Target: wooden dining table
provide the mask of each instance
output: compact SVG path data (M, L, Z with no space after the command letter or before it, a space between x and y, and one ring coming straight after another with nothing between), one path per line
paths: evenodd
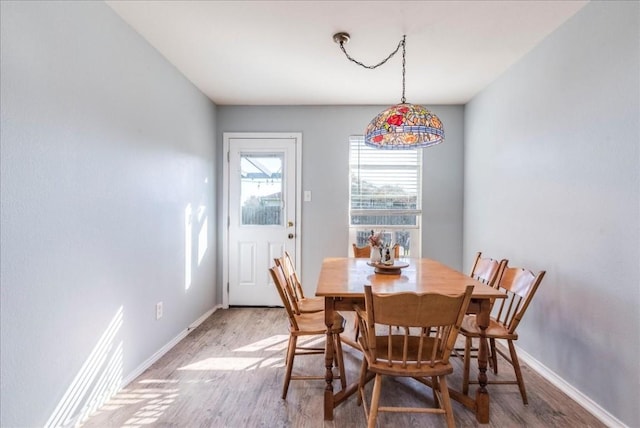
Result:
M333 420L333 409L358 390L356 382L334 393L332 368L334 351L330 333L335 311L353 311L356 304L364 309L364 285L371 285L374 293L423 292L433 292L445 294L454 294L463 293L466 285L474 285L472 299L467 312L476 314L478 325L483 332L489 324L491 302L495 299L506 298L504 293L434 260L423 258L404 258L396 261L400 266L409 265L401 269L397 274L377 273L367 258L324 258L317 285L316 296L325 297L325 323L327 327L327 338L325 346L325 365L324 420ZM479 386L474 397L469 396L450 388L450 396L475 412L477 421L481 423L489 423L489 393L487 389L487 374L488 345L485 337L481 337L478 349Z

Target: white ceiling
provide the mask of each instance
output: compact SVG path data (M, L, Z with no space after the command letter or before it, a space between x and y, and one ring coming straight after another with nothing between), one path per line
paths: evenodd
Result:
M218 105L361 105L398 103L401 97L401 54L379 68L371 71L348 61L332 38L334 32L345 31L351 34L351 41L345 45L348 53L365 64L376 64L395 49L403 34L407 34L406 51L406 97L408 102L424 104L464 104L585 5L587 1L304 1L110 1L106 3L185 75L196 86Z

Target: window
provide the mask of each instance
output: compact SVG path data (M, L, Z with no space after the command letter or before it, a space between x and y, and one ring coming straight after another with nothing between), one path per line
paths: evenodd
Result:
M281 154L268 154L262 153L256 154L240 153L241 179L240 187L241 215L241 222L242 226L251 225L282 225L282 182L282 171L285 157Z
M384 233L384 241L388 243L398 243L401 247L401 254L420 256L421 190L421 152L417 150L381 150L365 146L363 136L353 136L349 138L350 144L350 202L349 206L350 226L350 244L354 242L359 246L367 245L367 239L372 230Z

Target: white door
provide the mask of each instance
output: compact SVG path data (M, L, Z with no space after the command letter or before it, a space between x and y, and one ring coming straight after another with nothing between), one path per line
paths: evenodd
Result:
M239 306L281 306L282 303L267 269L274 265L274 258L281 257L286 249L296 260L297 212L297 156L296 151L299 138L257 138L229 137L228 142L228 238L227 242L228 278L228 305Z

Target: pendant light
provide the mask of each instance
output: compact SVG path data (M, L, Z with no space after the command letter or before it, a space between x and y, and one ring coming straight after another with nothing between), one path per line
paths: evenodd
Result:
M340 48L349 60L365 68L374 69L385 63L391 58L402 48L402 93L401 102L386 109L371 120L365 131L365 144L378 149L412 149L432 146L444 142L444 133L443 124L437 116L423 106L407 103L405 98L406 34L402 39L395 50L378 64L371 66L366 65L352 58L346 51L344 46L350 39L350 35L344 32L340 32L333 35L333 40L339 44Z

